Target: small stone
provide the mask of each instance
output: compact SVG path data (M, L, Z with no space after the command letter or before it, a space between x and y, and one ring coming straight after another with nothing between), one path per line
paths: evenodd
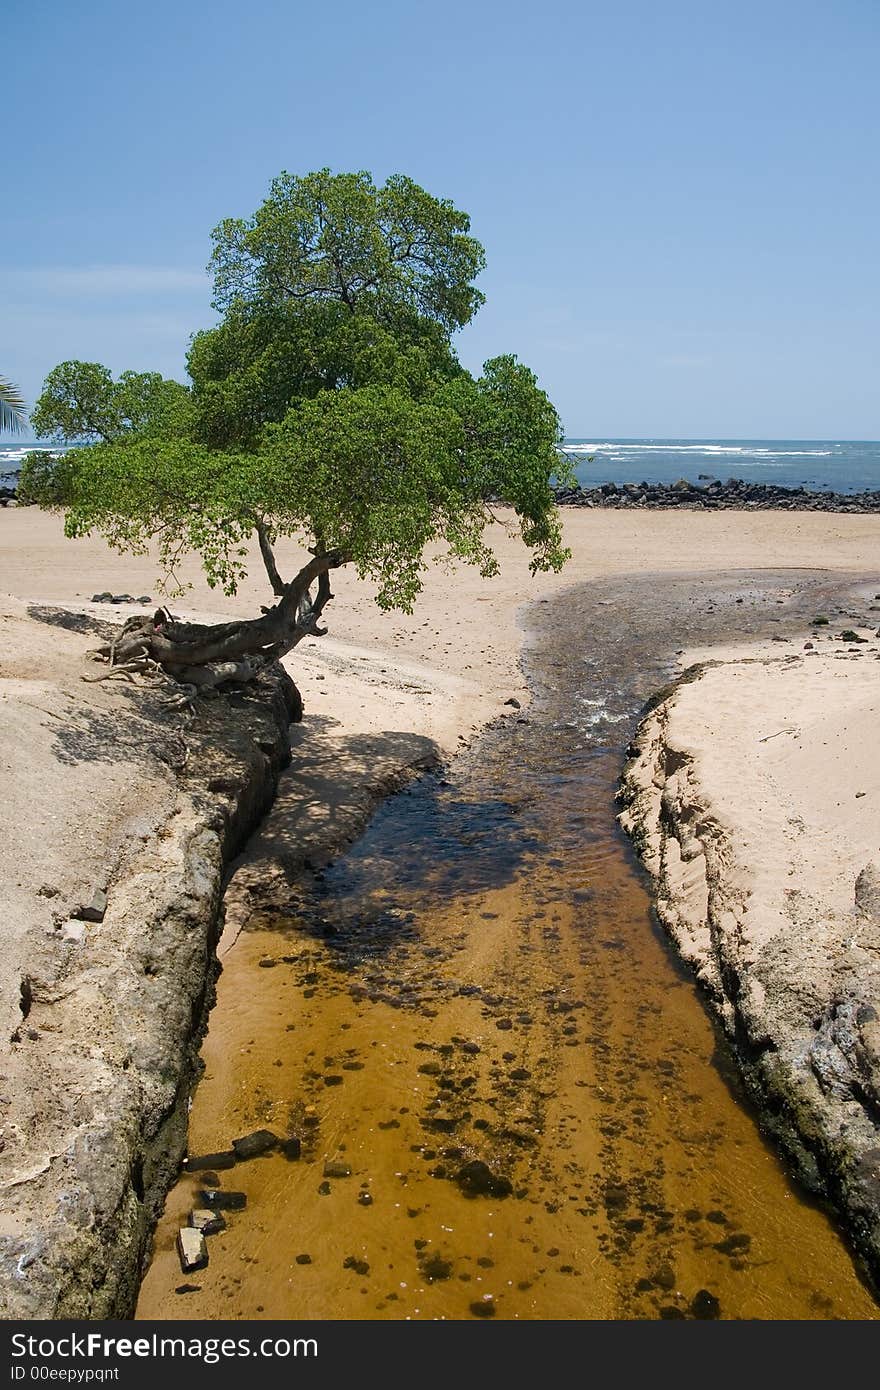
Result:
M217 1210L243 1210L247 1204L247 1197L245 1193L238 1191L225 1191L221 1189L200 1190L199 1198L205 1206Z
M201 1291L201 1286L189 1283L184 1283L176 1287L174 1291L177 1295L182 1295Z
M473 1316L481 1318L485 1318L494 1317L496 1312L493 1296L490 1294L485 1294L481 1299L471 1302L470 1307L470 1311Z
M340 1159L330 1159L324 1162L323 1173L324 1177L331 1178L343 1178L351 1176L352 1170L351 1165L344 1160Z
M358 1274L363 1276L369 1273L370 1267L367 1261L351 1254L343 1260L343 1268L354 1270Z
M298 1137L294 1136L281 1142L281 1152L285 1158L291 1161L298 1160L301 1156L302 1146L301 1141Z
M512 1185L509 1179L493 1172L489 1165L480 1160L472 1160L461 1167L455 1175L455 1179L462 1191L471 1196L482 1195L500 1197L507 1197L512 1191Z
M189 1225L206 1236L216 1234L225 1229L227 1223L221 1213L212 1211L208 1209L195 1209L190 1212Z
M141 595L137 600L138 603L145 604L151 604L153 600L150 595Z
M504 702L506 706L510 706L517 710L521 708L521 704L515 697L511 697Z
M276 959L271 957L264 957L259 960L258 964L260 968L274 968L278 963Z
M208 1252L204 1237L201 1232L191 1227L183 1227L178 1230L177 1241L177 1248L181 1266L184 1273L188 1273L206 1267L208 1263Z
M495 1025L498 1030L507 1031L512 1029L513 1025L512 1019L506 1017L497 1020Z
M312 1264L312 1257L307 1253L300 1253L295 1258L295 1262L299 1265L303 1266Z
M371 1206L374 1200L372 1195L367 1191L361 1191L357 1198L358 1204L367 1207Z
M746 1233L735 1233L715 1244L713 1248L722 1253L729 1255L734 1255L744 1253L751 1247L751 1237Z
M454 1116L446 1112L438 1110L430 1113L426 1118L425 1123L432 1130L443 1133L453 1133L457 1122Z
M669 1291L675 1287L675 1272L669 1264L664 1262L653 1271L650 1276L652 1283L656 1286L664 1290Z
M453 1266L451 1261L443 1257L438 1251L421 1260L421 1270L424 1277L431 1282L445 1280L451 1277Z
M71 915L75 918L84 921L99 923L103 921L107 906L107 896L105 892L97 889L88 905L80 907Z
M718 1298L705 1289L700 1289L694 1297L690 1306L690 1310L694 1318L702 1320L716 1319L720 1317L720 1304Z
M279 1147L281 1142L277 1135L266 1129L260 1129L240 1138L232 1140L232 1146L236 1160L245 1161L266 1154L275 1150Z
M330 1087L343 1084L344 1079L341 1075L335 1074L325 1074L323 1077L323 1082L325 1086Z
M675 1305L666 1305L659 1308L659 1316L661 1320L681 1320L685 1318L684 1312Z
M201 1172L205 1170L226 1170L234 1167L236 1156L234 1150L230 1150L207 1154L188 1156L184 1159L183 1168L185 1172Z

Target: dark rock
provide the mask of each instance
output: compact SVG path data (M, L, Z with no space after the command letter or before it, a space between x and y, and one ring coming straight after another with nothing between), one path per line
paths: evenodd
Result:
M210 1154L187 1156L184 1160L182 1169L186 1172L203 1172L207 1170L225 1170L230 1169L235 1165L236 1155L233 1149ZM207 1177L202 1180L207 1181Z
M713 1248L722 1253L729 1255L741 1254L748 1250L751 1244L751 1237L744 1233L735 1233L715 1244Z
M663 1320L681 1320L685 1318L685 1314L681 1309L674 1305L666 1305L659 1308L659 1317Z
M295 1136L281 1142L280 1148L284 1157L291 1161L297 1160L301 1157L302 1147L301 1140Z
M700 1289L694 1297L690 1306L690 1310L694 1318L702 1320L716 1319L720 1317L720 1304L718 1299L711 1293L705 1289Z
M604 1203L609 1215L618 1214L625 1209L629 1201L629 1195L625 1185L611 1183L606 1185L603 1195Z
M436 1252L422 1260L420 1266L423 1276L431 1282L445 1280L451 1277L453 1267L452 1262Z
M651 1274L651 1280L654 1285L666 1291L672 1290L675 1286L675 1274L673 1269L668 1263L664 1262L655 1269Z
M501 1174L496 1174L483 1160L472 1160L459 1168L454 1179L465 1194L471 1196L485 1195L502 1198L510 1195L513 1189L510 1180Z
M352 1170L351 1166L346 1160L336 1158L325 1161L323 1168L323 1176L329 1178L343 1178L351 1176Z
M370 1269L369 1263L365 1260L354 1255L350 1255L343 1260L343 1268L354 1270L357 1274L364 1276L368 1274Z
M365 1207L371 1206L374 1200L372 1195L367 1191L361 1191L358 1195L357 1200L359 1204Z
M202 1286L189 1283L183 1283L182 1285L176 1286L174 1292L179 1295L197 1292L201 1291Z
M492 1295L486 1294L481 1299L473 1301L469 1306L471 1314L476 1317L483 1318L487 1318L494 1317L496 1313L494 1302Z
M295 1262L299 1265L303 1266L312 1264L312 1257L307 1253L300 1253L295 1258Z
M209 1190L200 1190L199 1199L205 1206L215 1210L243 1210L247 1204L247 1197L244 1192L236 1191L225 1191L221 1189L213 1189Z
M504 702L506 706L510 706L515 709L521 709L521 704L515 697L511 697Z
M278 1136L266 1129L260 1129L240 1138L232 1140L232 1146L236 1160L245 1161L266 1154L275 1150L280 1146L281 1142Z

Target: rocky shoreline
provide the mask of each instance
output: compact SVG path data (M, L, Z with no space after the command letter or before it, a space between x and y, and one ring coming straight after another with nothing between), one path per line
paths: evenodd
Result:
M880 490L851 494L836 493L832 491L812 491L804 487L791 488L767 484L749 483L732 477L724 481L703 476L702 485L693 484L684 479L668 484L648 482L616 484L612 482L589 488L558 488L555 493L558 505L567 507L624 509L632 507L647 508L666 508L685 507L712 510L776 509L797 511L802 510L842 513L880 513Z
M199 1049L214 995L225 869L272 802L280 771L289 760L289 723L297 712L295 687L279 666L247 694L217 698L186 728L155 710L150 714L166 747L167 815L148 835L132 838L119 863L108 863L106 881L89 909L81 911L54 895L56 928L27 946L20 1026L13 1035L8 1075L16 1079L4 1097L4 1139L0 1177L5 1217L0 1239L0 1316L6 1319L96 1319L132 1316L154 1227L186 1151L189 1100L200 1070ZM116 725L123 748L133 736L124 709Z

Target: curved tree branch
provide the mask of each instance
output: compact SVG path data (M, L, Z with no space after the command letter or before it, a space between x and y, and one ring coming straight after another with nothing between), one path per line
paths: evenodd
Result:
M255 521L255 527L264 564L273 592L279 598L283 596L286 586L281 578L277 568L268 529L263 519L258 516Z

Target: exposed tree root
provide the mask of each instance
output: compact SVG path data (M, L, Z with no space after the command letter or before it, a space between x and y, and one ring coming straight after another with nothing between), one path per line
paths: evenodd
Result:
M195 699L225 687L247 684L299 644L307 636L322 636L327 631L317 623L324 606L332 598L328 571L346 562L342 552L319 553L285 586L278 577L267 536L261 533L261 545L273 585L280 600L259 618L208 625L190 623L177 619L165 608L129 618L112 641L88 653L93 659L107 663L108 669L98 675L84 675L82 679L93 682L117 679L132 683L139 680L168 685L171 690L168 703L192 707ZM317 580L317 592L313 598L310 586Z

